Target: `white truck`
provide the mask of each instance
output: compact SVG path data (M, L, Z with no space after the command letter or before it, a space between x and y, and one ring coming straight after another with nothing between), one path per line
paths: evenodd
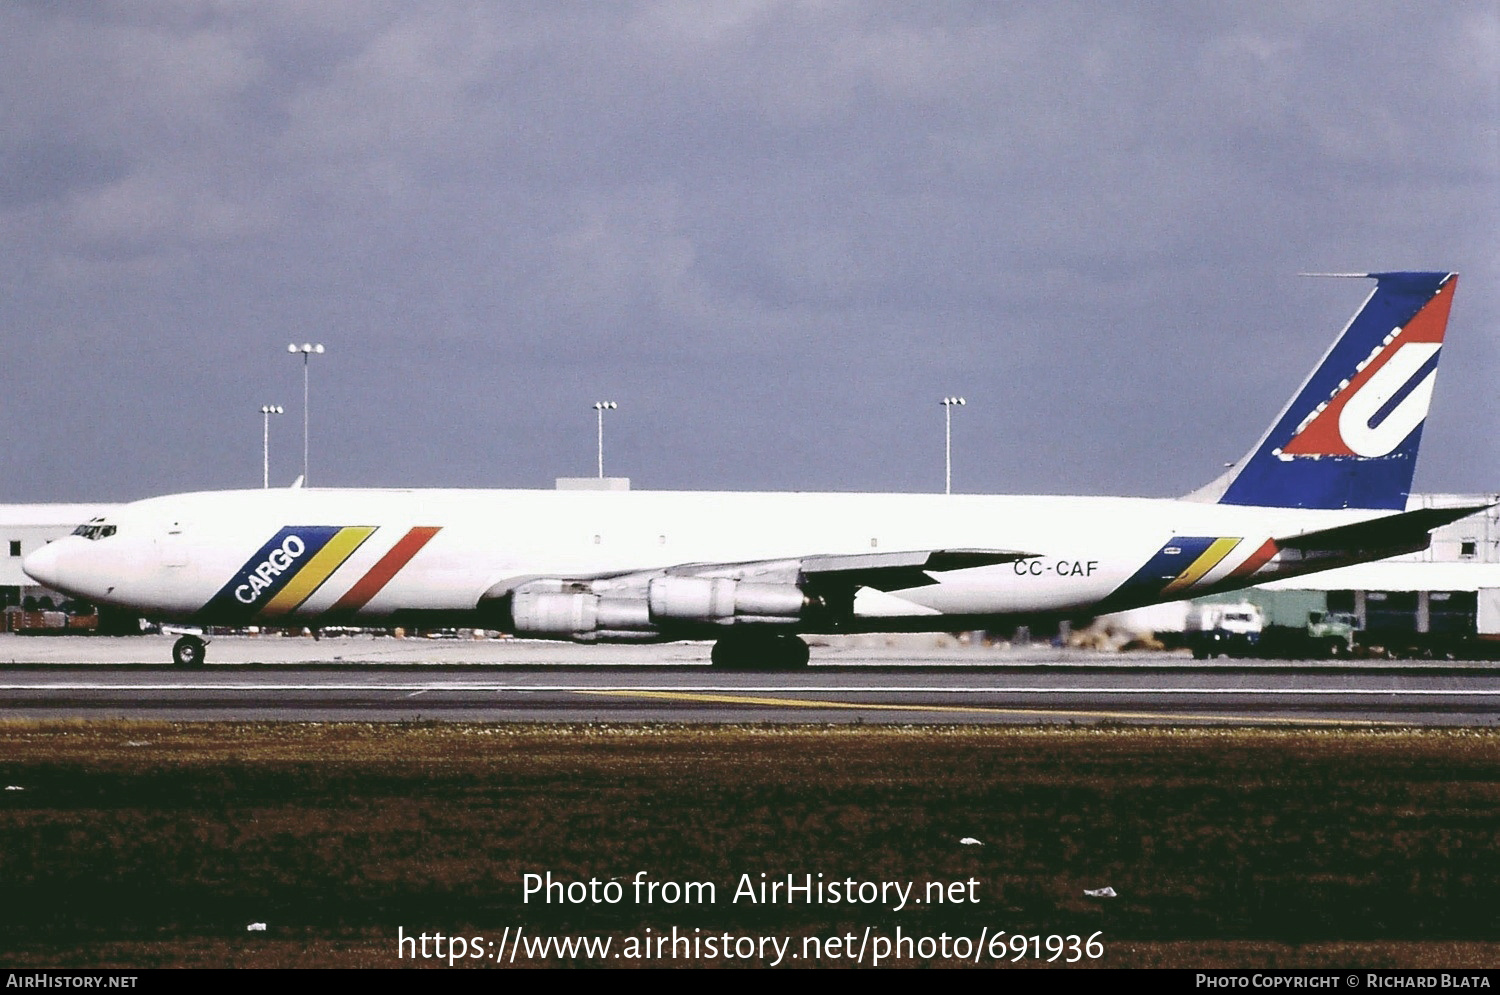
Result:
M1247 656L1253 653L1265 626L1264 615L1256 605L1248 602L1194 604L1188 612L1185 630L1186 643L1198 660L1225 655L1233 657Z

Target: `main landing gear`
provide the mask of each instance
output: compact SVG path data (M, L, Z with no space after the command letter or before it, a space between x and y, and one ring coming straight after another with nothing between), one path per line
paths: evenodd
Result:
M796 635L785 633L744 631L726 635L716 642L711 652L712 665L719 670L797 670L805 667L809 660L809 649L806 643Z
M185 635L178 639L174 644L172 652L173 660L176 666L187 668L194 668L203 666L206 654L206 642L202 638L192 635Z

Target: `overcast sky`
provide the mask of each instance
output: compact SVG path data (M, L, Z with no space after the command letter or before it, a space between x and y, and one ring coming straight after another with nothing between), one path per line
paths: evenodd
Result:
M683 2L597 3L9 2L0 7L0 374L6 423L2 501L117 501L176 491L260 485L262 403L287 407L272 423L272 484L288 485L301 469L301 360L286 353L289 341L324 343L310 370L313 484L538 487L595 470L595 400L618 401L605 420L606 469L648 489L942 490L944 394L968 397L953 421L955 491L1178 495L1206 481L1253 443L1368 291L1361 282L1298 278L1299 271L1453 268L1462 274L1416 482L1420 491L1500 491L1500 139L1500 2L998 3Z

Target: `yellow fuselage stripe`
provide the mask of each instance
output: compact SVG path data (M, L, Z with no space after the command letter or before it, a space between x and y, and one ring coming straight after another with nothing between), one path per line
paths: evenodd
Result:
M1221 562L1240 542L1240 538L1218 538L1189 567L1163 589L1164 594L1184 589L1193 585Z
M375 527L344 527L291 579L291 581L267 603L261 614L268 616L283 615L293 611L311 596L353 553L374 531Z

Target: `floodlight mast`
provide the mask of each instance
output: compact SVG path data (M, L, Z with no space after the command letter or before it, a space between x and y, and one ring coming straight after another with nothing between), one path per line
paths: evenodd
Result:
M263 416L263 489L268 489L269 485L269 419L272 414L281 415L285 409L279 405L263 405L260 410Z
M597 454L598 476L602 480L604 476L603 443L603 411L608 410L614 410L619 406L613 401L600 401L593 404L597 417Z
M304 343L300 346L292 342L288 347L288 352L292 354L302 354L304 361L303 391L304 399L303 422L304 436L302 485L307 486L309 482L309 461L308 457L309 447L308 443L309 437L308 426L309 422L308 409L309 392L308 387L308 362L311 354L323 354L325 350L323 344Z
M966 404L966 398L959 396L944 397L940 402L945 412L945 495L951 495L951 419L952 409L956 406L962 406Z

